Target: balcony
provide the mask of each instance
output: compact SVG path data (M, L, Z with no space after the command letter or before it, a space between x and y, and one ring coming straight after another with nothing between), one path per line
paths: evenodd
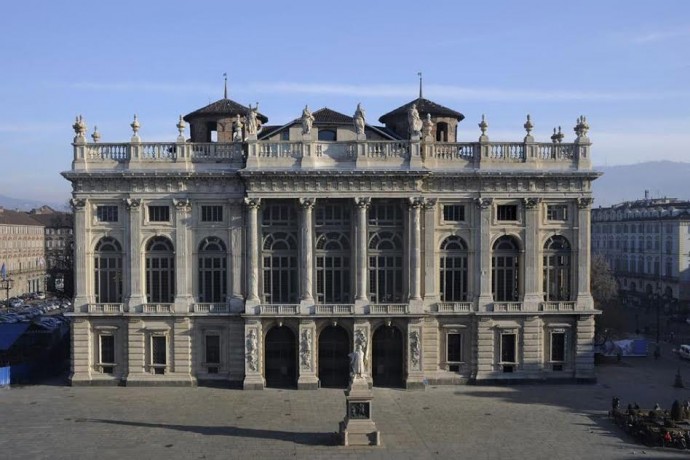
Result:
M124 313L124 304L118 303L97 303L93 304L88 304L88 313L113 314L120 314Z
M468 313L474 311L474 304L471 302L442 302L436 304L434 309L438 313Z
M270 315L291 316L295 316L300 314L300 306L297 304L264 304L258 306L259 315Z
M551 302L541 302L539 307L541 311L547 312L570 311L575 311L576 302L572 301L553 301Z
M493 312L519 312L523 311L523 302L493 302Z
M375 315L380 314L392 315L393 314L405 314L409 313L409 308L408 304L371 304L369 307L369 314Z
M212 314L225 314L229 313L229 306L226 304L204 303L197 303L193 305L193 313Z
M319 315L345 315L354 314L354 305L348 304L322 304L318 305L315 305L314 314Z
M173 304L162 304L148 303L142 305L142 313L149 314L169 314L173 312Z

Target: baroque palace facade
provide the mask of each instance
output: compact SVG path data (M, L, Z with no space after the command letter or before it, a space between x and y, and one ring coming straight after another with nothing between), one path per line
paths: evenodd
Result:
M381 126L370 125L360 105L353 117L325 108L312 113L306 106L301 117L282 126L268 126L265 115L224 98L179 119L177 142L143 143L135 116L129 143L102 143L96 130L88 142L83 118L76 120L72 169L62 174L73 184L75 255L75 287L71 384L190 385L209 380L256 390L270 386L310 389L322 386L345 387L349 379L349 354L360 344L371 384L412 388L432 383L509 380L594 379L593 353L594 311L589 282L591 183L598 175L591 167L587 121L578 118L574 143L563 143L560 129L547 144L534 141L530 117L524 125L528 134L519 142L491 142L483 117L478 142L457 142L457 128L464 115L420 97L380 117Z

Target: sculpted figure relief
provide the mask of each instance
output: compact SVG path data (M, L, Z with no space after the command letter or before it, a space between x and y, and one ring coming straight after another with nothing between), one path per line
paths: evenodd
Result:
M257 371L258 367L258 342L257 338L256 331L252 329L248 334L246 343L247 353L246 357L248 364L249 368L253 371Z
M364 134L365 124L365 119L366 115L364 110L361 105L361 103L358 103L357 108L354 115L354 122L356 133L359 135Z
M415 104L413 104L408 111L408 117L409 129L411 137L420 137L421 131L423 124L418 111Z
M313 123L315 119L312 113L306 105L303 111L301 119L302 127L302 134L309 134L311 131Z
M366 374L366 371L364 363L364 353L362 349L361 345L358 344L354 352L349 354L350 359L351 371L351 378L354 379L360 378L364 378Z
M238 142L242 140L242 131L243 125L241 117L238 113L236 119L233 124L233 141L234 141Z

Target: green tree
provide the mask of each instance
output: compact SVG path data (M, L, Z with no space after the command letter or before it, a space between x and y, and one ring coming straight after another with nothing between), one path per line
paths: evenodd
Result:
M618 286L607 261L601 254L593 254L591 261L591 284L590 289L594 300L595 306L600 309L613 300L617 298L618 294Z

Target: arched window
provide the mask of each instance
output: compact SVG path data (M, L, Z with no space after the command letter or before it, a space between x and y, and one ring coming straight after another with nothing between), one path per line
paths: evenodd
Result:
M152 303L171 303L174 301L175 283L174 249L171 241L167 237L158 236L150 239L146 247L146 290L147 302Z
M208 237L203 240L199 246L198 265L199 284L198 285L198 301L203 302L212 303L225 302L227 294L227 256L226 247L221 239L214 237Z
M455 235L447 238L441 243L440 268L441 296L441 301L446 302L463 302L468 300L468 259L467 246L463 239Z
M569 242L562 236L553 236L547 240L544 246L543 267L543 279L544 299L547 301L567 301L571 300L571 288L570 284L571 270L571 248Z
M402 302L403 298L403 245L401 236L398 232L390 231L379 231L372 235L369 242L369 280L370 300L375 303Z
M94 263L94 280L95 284L94 289L95 299L97 303L122 303L122 250L118 241L110 237L104 237L99 240L95 248Z
M263 243L263 282L264 298L267 303L297 303L299 294L298 285L297 250L297 242L293 233L279 231L266 234Z
M316 279L317 285L316 290L317 302L322 304L326 303L351 303L350 272L350 241L346 234L334 231L320 234L316 241Z
M448 132L449 130L448 123L444 122L439 122L437 123L436 124L436 141L439 142L448 142Z
M337 134L336 130L330 129L319 129L318 134L318 140L321 141L336 141L337 139Z
M504 236L495 241L493 248L492 263L492 288L493 296L495 301L518 301L520 293L519 290L519 248L515 238L508 236Z

